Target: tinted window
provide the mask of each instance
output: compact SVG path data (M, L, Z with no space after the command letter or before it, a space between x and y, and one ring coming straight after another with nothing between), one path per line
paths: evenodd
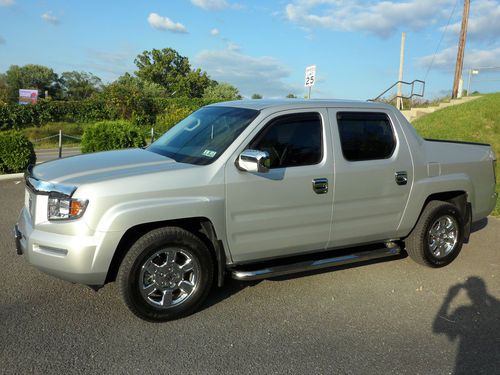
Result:
M278 168L300 166L315 164L320 163L322 156L322 131L321 118L318 113L303 113L283 116L272 120L247 148L269 152L270 158L270 168Z
M395 140L391 125L388 116L382 113L356 112L340 112L336 114L343 155L348 161L356 161L380 159L385 159L391 156L395 147Z
M200 109L183 120L163 135L155 142L146 149L148 150L169 157L179 162L203 165L209 164L216 160L254 119L259 113L258 111L249 109L217 106L208 106Z

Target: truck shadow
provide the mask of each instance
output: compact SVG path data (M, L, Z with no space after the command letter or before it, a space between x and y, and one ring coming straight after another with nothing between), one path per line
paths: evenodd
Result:
M234 280L227 276L222 288L213 288L210 294L200 311L206 309L223 301L238 293L248 287L258 285L262 280L281 281L291 280L308 276L318 275L338 271L367 266L373 264L395 261L403 259L408 256L403 246L400 254L389 258L376 259L350 264L315 270L304 271L302 272L288 275L272 277L254 281L242 281ZM471 233L477 232L485 228L488 224L488 218L485 218L471 224ZM500 351L500 346L498 350Z
M265 278L261 280L247 281L242 281L231 279L228 275L226 278L223 287L219 288L213 288L210 294L200 311L206 309L223 301L238 293L248 287L252 287L257 285L264 280L275 281L282 281L291 280L299 278L333 272L380 263L393 261L403 259L407 257L406 251L402 251L401 253L395 256L388 258L375 259L361 262L321 269L305 271L288 275Z
M205 302L199 310L202 311L211 307L227 299L245 289L245 288L254 286L259 284L263 280L249 281L242 281L234 280L226 276L223 287L217 287L213 288Z
M488 224L488 219L487 217L480 220L473 223L472 222L471 229L471 233L473 233L481 230L485 228Z
M442 305L435 318L432 329L434 334L444 334L452 342L458 339L458 352L455 363L455 368L453 374L491 374L498 373L500 364L500 301L488 293L484 280L478 277L469 277L465 283L452 286L444 300ZM451 303L461 290L465 291L471 303L460 306L455 309L451 309Z

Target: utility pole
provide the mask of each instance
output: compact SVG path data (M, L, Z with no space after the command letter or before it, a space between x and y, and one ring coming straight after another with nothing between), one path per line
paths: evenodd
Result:
M459 85L461 78L462 74L464 53L465 47L467 30L467 26L469 14L470 4L470 0L464 0L464 5L463 16L461 25L461 29L459 38L459 42L457 54L457 59L456 63L454 80L452 92L452 99L457 98L459 89Z
M401 81L398 83L397 98L397 108L400 110L404 109L403 108L402 87L403 74L404 58L405 40L406 36L406 32L402 32L401 40L400 55L400 59L399 76L398 81Z

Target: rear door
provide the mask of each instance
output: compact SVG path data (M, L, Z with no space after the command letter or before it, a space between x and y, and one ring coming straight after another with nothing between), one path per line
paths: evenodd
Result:
M322 184L315 192L314 181L332 182L333 176L333 164L331 144L331 135L326 109L311 109L305 110L284 111L270 116L261 123L228 161L225 168L226 182L226 224L229 247L234 261L241 262L296 254L325 248L330 236L332 208L332 194ZM255 149L269 152L271 161L269 173L251 173L239 170L234 164L238 156L244 149Z
M394 238L408 200L413 178L413 167L408 145L397 121L388 110L342 109L329 109L332 131L335 160L335 175L333 221L332 235L328 246L335 247Z

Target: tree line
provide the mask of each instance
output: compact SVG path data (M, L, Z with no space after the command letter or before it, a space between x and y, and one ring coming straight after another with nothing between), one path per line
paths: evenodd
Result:
M136 98L139 96L158 97L199 98L210 100L233 100L242 99L239 90L230 84L212 80L204 70L192 68L188 58L180 55L177 51L171 48L147 50L137 56L134 61L137 69L133 74L126 73L109 84L104 84L99 77L89 72L69 71L58 75L52 68L40 65L30 64L22 66L11 65L7 71L0 74L0 103L13 104L18 102L19 94L19 89L39 89L42 98L60 100L83 100L98 96L109 96L121 99L128 97Z

